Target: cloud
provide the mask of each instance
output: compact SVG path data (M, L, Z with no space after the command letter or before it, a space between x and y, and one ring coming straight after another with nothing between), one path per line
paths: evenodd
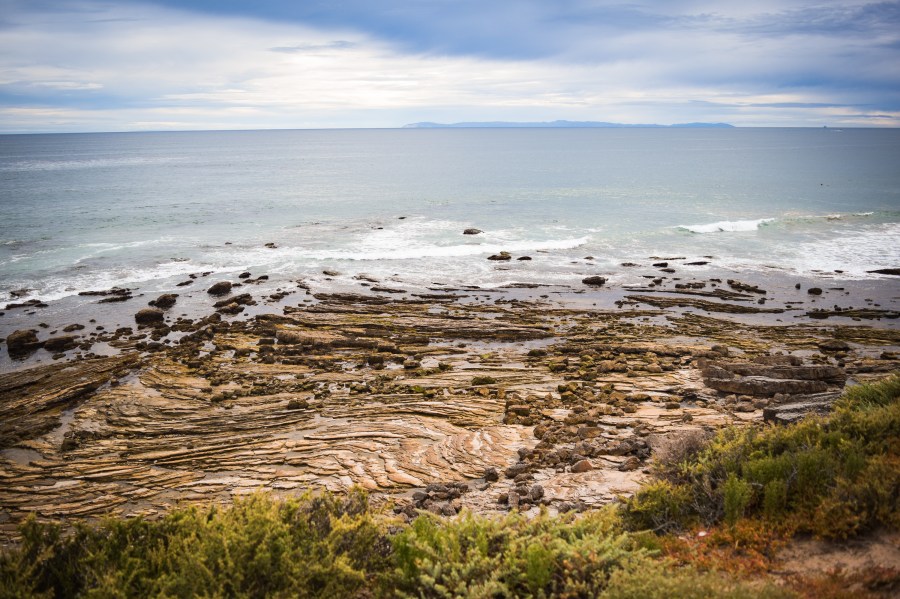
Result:
M416 2L348 0L344 3L201 1L175 2L183 9L150 2L109 3L87 0L36 2L0 0L5 21L0 27L0 131L383 126L430 120L601 120L631 122L725 121L751 125L900 125L900 27L896 27L900 3L762 1L737 5L699 0L644 1L627 4L584 0L475 2L471 0Z

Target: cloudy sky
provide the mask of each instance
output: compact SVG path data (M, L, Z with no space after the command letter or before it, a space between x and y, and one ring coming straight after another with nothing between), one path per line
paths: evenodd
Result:
M900 1L712 0L209 0L0 0L0 132L93 131L276 128L394 127L413 122L593 120L633 123L726 122L743 126L900 126Z

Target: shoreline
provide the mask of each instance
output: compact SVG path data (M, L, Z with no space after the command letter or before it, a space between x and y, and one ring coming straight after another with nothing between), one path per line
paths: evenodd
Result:
M840 273L820 273L815 276L802 276L780 270L744 271L705 265L699 268L682 259L653 257L637 262L625 262L616 269L592 269L586 260L583 274L572 273L569 283L510 283L491 287L451 284L437 281L426 287L405 282L398 275L385 280L361 273L318 272L290 278L252 272L247 278L219 273L198 272L182 278L181 285L155 283L142 287L80 290L67 297L47 302L36 299L7 301L0 309L0 374L58 360L67 360L92 353L111 354L116 350L102 342L112 340L109 332L137 326L133 315L162 294L176 294L176 303L164 313L168 325L206 317L215 310L215 302L249 293L252 297L239 313L228 315L228 320L243 320L289 307L317 305L324 298L385 302L391 301L478 304L528 302L579 309L622 310L656 308L676 311L705 313L750 324L790 325L819 320L839 324L874 323L887 328L900 328L900 287L896 276L880 275L867 279L842 279ZM75 332L82 349L64 350L65 356L41 350L11 358L4 341L15 330L33 330L41 342L63 334L73 325L84 326ZM231 293L221 296L207 294L208 287L224 280L232 283ZM589 276L600 276L607 280L602 286L587 285L581 280ZM809 290L822 289L822 294L812 295ZM505 269L502 261L496 268Z
M154 327L138 328L133 315L157 297L147 294L122 302L89 305L96 313L78 315L60 305L0 317L4 332L25 317L46 321L38 341L73 335L68 343L56 343L58 360L41 348L22 361L11 362L6 341L1 345L0 388L4 397L0 450L0 534L8 539L26 513L53 519L139 514L151 517L180 502L220 502L261 488L290 495L315 486L337 491L358 484L405 509L421 508L448 514L465 506L478 512L537 509L542 503L557 511L597 506L633 492L644 478L654 453L673 435L714 429L732 422L762 422L765 412L791 418L788 407L802 402L823 410L846 383L868 381L900 369L900 324L896 283L883 279L855 282L766 277L756 273L699 279L649 266L627 268L641 286L590 286L575 280L570 288L537 287L382 291L403 285L354 279L356 294L287 285L251 274L221 297L206 293L221 277L199 277ZM103 326L63 332L63 325ZM807 293L816 282L822 295Z

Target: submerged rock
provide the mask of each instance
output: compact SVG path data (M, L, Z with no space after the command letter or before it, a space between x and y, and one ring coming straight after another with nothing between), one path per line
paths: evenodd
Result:
M590 276L582 279L582 283L587 285L594 286L600 286L604 285L607 281L606 277L598 276Z
M868 273L889 275L900 276L900 268L886 268L884 269L880 269L865 271Z

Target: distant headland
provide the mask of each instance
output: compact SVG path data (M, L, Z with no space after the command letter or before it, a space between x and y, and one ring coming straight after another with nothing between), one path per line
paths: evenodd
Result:
M632 124L590 121L577 121L557 120L546 122L513 122L499 121L446 123L423 122L413 123L404 125L403 128L734 128L734 125L726 123L706 123L702 122L682 123L669 125L653 124Z

